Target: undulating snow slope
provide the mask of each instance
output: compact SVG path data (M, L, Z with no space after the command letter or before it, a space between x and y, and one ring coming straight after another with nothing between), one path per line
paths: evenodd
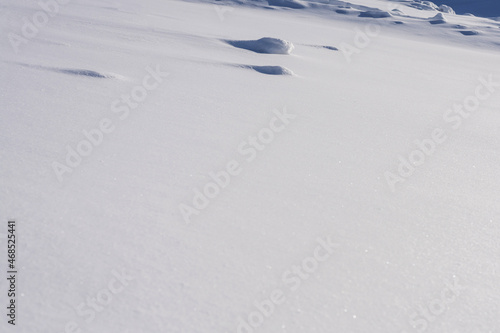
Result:
M17 220L18 271L16 328L7 323L7 279L0 279L2 316L0 331L30 333L161 333L282 332L293 333L444 332L457 333L500 332L500 135L500 23L486 18L450 14L404 2L375 0L331 1L244 1L76 0L45 5L47 15L35 1L0 0L0 84L1 111L0 132L0 249L6 259L7 219ZM2 274L8 269L3 259Z

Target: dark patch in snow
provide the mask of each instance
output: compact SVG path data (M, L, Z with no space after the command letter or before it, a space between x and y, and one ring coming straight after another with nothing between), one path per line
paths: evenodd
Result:
M334 51L338 51L338 48L331 46L322 46L323 48Z
M339 14L348 15L353 13L356 11L344 9L338 9L334 11Z
M304 44L305 46L317 48L325 49L333 51L338 51L339 49L337 47L325 45L316 45Z
M64 74L65 74L81 76L86 76L96 78L109 78L110 76L102 74L98 72L90 70L78 69L57 69L53 70Z
M463 35L468 36L479 35L479 32L474 30L466 30L464 31L458 31Z

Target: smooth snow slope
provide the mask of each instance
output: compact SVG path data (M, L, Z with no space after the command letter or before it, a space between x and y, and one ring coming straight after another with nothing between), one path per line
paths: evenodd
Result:
M444 24L429 23L439 12L378 0L301 2L276 6L264 1L72 1L59 9L13 49L11 42L42 9L34 2L0 1L1 6L0 80L0 222L0 248L5 249L6 219L18 220L18 316L15 328L0 320L1 332L93 332L97 333L224 332L350 333L381 332L499 332L500 178L500 125L499 23L492 20L443 13ZM267 54L232 46L225 41L254 41L266 37L282 40L291 54ZM0 279L2 307L6 308L7 279ZM403 179L392 188L386 179L389 172ZM480 105L474 105L475 96L481 96ZM407 166L410 157L418 166Z

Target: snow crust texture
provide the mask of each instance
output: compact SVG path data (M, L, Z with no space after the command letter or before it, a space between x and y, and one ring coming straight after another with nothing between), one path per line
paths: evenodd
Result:
M500 69L500 23L496 18L498 1L276 0L50 0L30 1L0 0L0 238L1 274L7 273L7 220L17 220L17 254L16 327L9 323L7 290L12 287L4 274L0 281L0 332L37 333L481 333L500 332Z

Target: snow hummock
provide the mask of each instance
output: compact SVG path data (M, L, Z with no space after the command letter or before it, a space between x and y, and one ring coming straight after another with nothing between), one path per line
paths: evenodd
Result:
M292 71L282 66L246 66L244 67L250 68L258 72L263 74L274 75L293 75Z
M447 23L445 16L444 17L443 13L438 13L433 17L429 19L429 22L432 24L442 24Z
M296 9L302 9L307 7L308 6L301 1L297 0L268 0L269 5L272 6L284 7Z
M294 48L294 45L290 42L281 39L275 38L265 37L258 40L226 40L227 43L235 47L244 49L252 51L257 53L270 54L290 54Z
M451 14L455 14L455 12L452 7L445 5L441 5L440 7L439 5L438 11L445 13Z
M376 18L384 18L391 17L391 13L387 12L388 11L376 10L371 10L369 11L362 12L358 15L361 17Z

